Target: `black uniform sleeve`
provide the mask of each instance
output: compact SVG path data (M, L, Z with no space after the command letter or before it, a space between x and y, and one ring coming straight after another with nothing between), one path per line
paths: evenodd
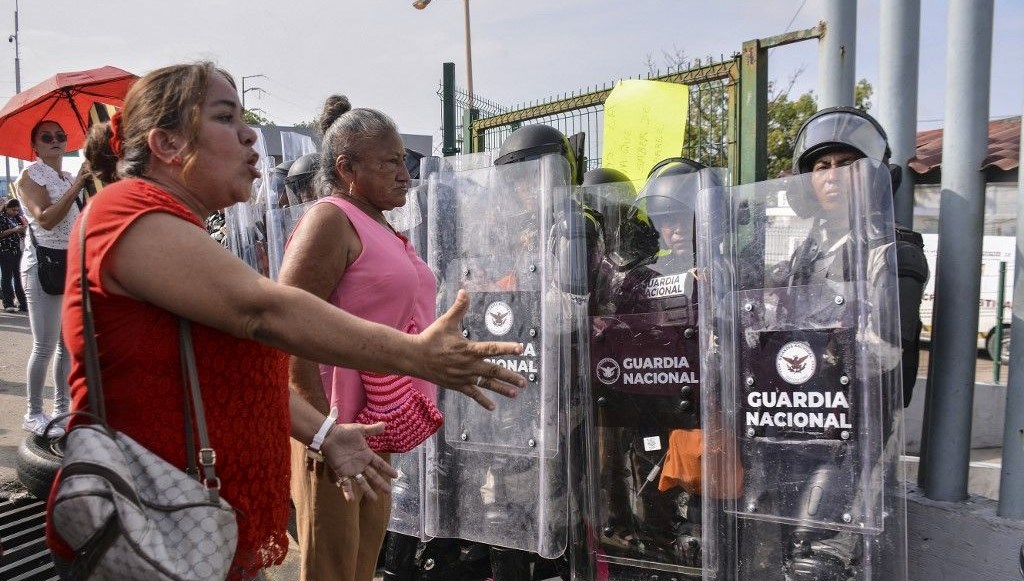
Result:
M919 365L920 335L922 324L920 317L920 307L924 291L929 275L929 267L925 256L922 235L898 224L896 230L896 257L897 261L902 357L903 400L905 408L910 403Z

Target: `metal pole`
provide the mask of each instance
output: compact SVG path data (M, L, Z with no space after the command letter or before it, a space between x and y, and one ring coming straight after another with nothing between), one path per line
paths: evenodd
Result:
M943 501L960 501L966 499L976 364L977 307L965 309L963 305L979 305L985 194L984 174L980 171L987 147L994 0L948 0L948 19L946 103L943 143L942 185L933 319L932 368L928 381L925 425L927 446L921 455L922 485L927 498Z
M467 77L468 107L471 111L474 107L473 74L471 46L471 36L469 0L464 0L465 39L466 43Z
M1004 260L999 263L998 277L997 302L995 306L996 325L993 333L994 341L997 351L993 358L993 384L1000 384L1002 360L1003 323L1004 317L1005 287L1007 270L1007 264Z
M853 104L857 6L856 0L822 0L822 21L826 24L819 46L819 108Z
M16 94L20 94L21 90L20 73L20 52L19 29L19 13L18 0L15 0L15 10L14 17L15 31L13 37L13 41L15 45L15 72ZM19 175L23 169L23 161L19 159L17 162Z
M242 88L241 93L241 104L243 111L247 110L245 103L245 96L248 91L258 90L259 91L263 91L263 89L259 87L249 87L248 90L245 86L246 79L257 78L266 78L266 75L262 74L257 74L255 75L250 75L241 77L241 84Z
M908 227L913 227L914 187L914 177L907 166L908 160L916 154L916 127L918 84L920 24L920 0L882 0L880 19L880 44L878 94L879 120L887 132L892 153L890 161L902 167L902 182L894 196L895 221Z
M455 93L455 76L454 63L447 62L443 64L442 83L442 154L447 157L459 153L456 144Z
M1024 432L1024 172L1018 166L1018 202L1017 233L1014 276L1010 350L1007 372L1002 466L998 509L997 514L1003 518L1024 519L1024 447L1021 443ZM1024 148L1019 161L1024 165ZM1022 138L1024 138L1024 123L1022 123Z

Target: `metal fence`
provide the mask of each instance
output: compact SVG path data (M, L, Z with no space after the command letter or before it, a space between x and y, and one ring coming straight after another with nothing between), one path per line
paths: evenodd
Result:
M788 44L820 38L825 29L821 25L812 28L744 42L740 51L729 57L694 62L687 68L664 74L650 74L645 77L651 80L687 84L690 90L686 137L680 154L708 165L729 168L734 183L748 183L767 179L767 152L768 50ZM453 63L445 63L440 94L442 107L442 154L449 155L496 149L509 134L524 124L545 123L557 128L567 135L586 133L585 166L588 170L600 165L603 138L604 104L614 86L614 82L507 109L493 101L474 96L472 107L465 92L456 88Z
M451 95L455 118L462 121L456 128L456 150L464 152L475 152L495 149L516 129L525 124L548 124L568 135L586 133L586 170L600 166L604 119L604 104L615 84L611 83L509 108L474 94L471 111L468 93L457 87L446 89L443 82L439 95L444 103L446 94ZM724 58L712 63L695 62L692 67L663 74L650 74L636 78L690 85L690 97L685 144L679 154L712 166L727 167L730 146L736 139L729 133L735 126L729 120L735 110L733 102L738 75L738 57Z

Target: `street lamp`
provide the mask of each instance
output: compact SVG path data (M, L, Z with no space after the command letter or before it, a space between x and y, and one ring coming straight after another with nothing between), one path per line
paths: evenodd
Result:
M471 44L470 23L469 0L463 0L464 6L464 21L466 45L467 77L468 107L472 110L474 105L473 90L472 63ZM420 10L424 9L430 4L431 0L415 0L413 7Z

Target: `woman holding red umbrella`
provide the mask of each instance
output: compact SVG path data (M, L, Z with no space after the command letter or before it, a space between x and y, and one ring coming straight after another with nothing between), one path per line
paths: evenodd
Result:
M15 184L24 206L29 225L29 235L21 263L22 284L27 298L30 326L33 337L33 346L27 363L27 411L24 417L23 429L41 436L51 417L43 412L43 390L47 368L51 360L54 386L54 416L66 413L69 407L68 386L70 359L61 337L62 294L51 294L43 290L39 276L39 248L66 249L72 225L78 214L79 194L90 174L88 163L84 164L75 178L61 168L67 145L67 135L61 125L53 121L46 120L36 123L31 132L31 145L37 160L26 168ZM63 431L55 428L48 435L59 438Z

